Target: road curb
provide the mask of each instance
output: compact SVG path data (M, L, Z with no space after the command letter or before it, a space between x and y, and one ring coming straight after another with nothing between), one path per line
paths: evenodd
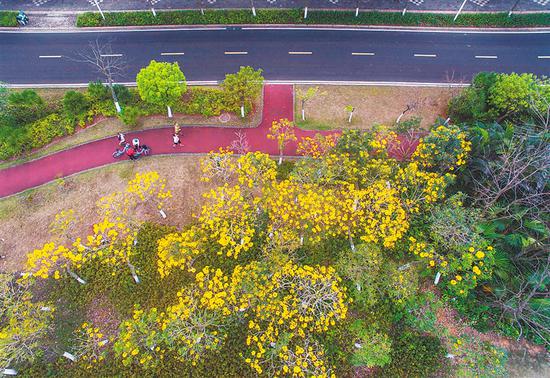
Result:
M550 33L550 26L546 27L519 27L515 28L487 27L480 28L474 27L449 27L413 26L379 25L311 25L289 24L212 24L210 25L165 25L131 26L87 27L62 28L54 29L45 27L39 28L0 27L0 33L90 33L145 32L168 31L202 31L225 30L239 28L243 30L315 30L320 31L324 30L329 31L370 31L430 33L506 33L513 34L536 33Z
M264 84L279 85L339 85L362 86L391 86L414 87L441 87L445 88L452 87L467 87L471 84L463 83L433 82L414 82L392 81L330 81L308 80L264 80ZM46 84L6 84L6 87L15 89L36 88L83 88L88 87L89 83L73 83L65 84L50 83ZM192 86L209 85L218 85L222 81L187 81L187 84ZM117 84L128 86L137 86L136 82L118 82Z

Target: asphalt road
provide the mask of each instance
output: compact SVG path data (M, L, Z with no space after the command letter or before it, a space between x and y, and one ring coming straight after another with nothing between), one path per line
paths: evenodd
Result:
M550 33L462 33L326 30L171 30L130 32L28 33L0 33L0 80L12 84L84 83L99 78L90 66L74 61L79 52L87 50L89 42L99 38L101 42L111 41L113 53L122 54L127 61L127 74L117 81L133 82L138 71L152 59L159 61L178 61L188 80L221 80L226 73L238 70L239 66L248 65L263 69L266 79L273 80L389 81L428 82L468 81L478 71L529 72L547 76L550 72ZM176 52L181 55L165 55Z

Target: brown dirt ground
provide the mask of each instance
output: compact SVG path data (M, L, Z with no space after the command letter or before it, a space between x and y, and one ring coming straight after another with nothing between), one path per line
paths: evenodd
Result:
M179 155L151 157L143 160L136 164L132 162L124 162L90 171L50 183L41 187L15 196L0 200L0 255L5 255L5 258L0 258L0 271L14 272L23 269L27 253L49 241L50 237L48 229L55 215L62 210L73 209L79 221L75 228L85 234L97 219L95 204L99 198L112 192L123 189L128 180L138 172L156 171L167 180L167 186L172 190L173 198L167 201L165 208L168 216L164 223L175 225L182 225L188 222L193 212L197 211L202 198L201 194L211 185L200 182L200 157ZM145 220L150 219L163 224L163 221L157 212L145 213Z
M301 122L301 109L299 101L295 100L295 118L300 126L317 129L344 128L353 128L368 129L377 124L393 125L398 117L408 104L413 105L414 109L406 113L402 120L408 119L414 116L422 118L421 124L424 128L431 126L438 116L445 117L447 106L450 99L460 91L454 88L411 87L383 86L340 86L326 85L319 86L320 90L318 94L306 103L306 122ZM349 114L343 109L348 105L354 106L355 110L352 123L348 123ZM297 85L295 89L307 90L311 85Z

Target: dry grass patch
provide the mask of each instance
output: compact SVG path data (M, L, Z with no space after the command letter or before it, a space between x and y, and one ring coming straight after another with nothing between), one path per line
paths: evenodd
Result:
M438 117L445 117L448 103L450 99L458 93L457 89L443 88L383 86L338 86L326 85L320 87L319 93L305 104L306 122L301 121L301 107L299 101L295 100L295 119L300 127L314 129L354 128L369 129L378 124L393 125L398 117L409 105L412 109L403 116L402 120L406 120L412 117L421 117L421 127L428 127L433 124ZM355 108L352 124L348 123L349 114L344 110L349 104ZM294 88L305 91L312 86L300 85Z
M73 209L80 223L76 226L79 235L84 235L91 231L91 225L98 220L95 205L97 200L107 194L124 188L127 182L138 172L156 171L167 180L168 188L172 190L173 198L167 201L165 208L168 216L164 221L157 212L144 215L144 219L174 225L182 225L188 222L200 206L203 191L212 185L200 182L200 156L152 156L137 163L126 161L55 181L46 185L0 201L0 239L0 255L6 255L0 262L0 271L17 271L23 268L27 253L41 246L50 240L49 227L55 215L62 210Z

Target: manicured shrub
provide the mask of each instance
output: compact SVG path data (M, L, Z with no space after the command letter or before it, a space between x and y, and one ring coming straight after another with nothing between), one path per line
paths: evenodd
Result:
M0 11L0 27L15 27L18 25L17 22L16 17L18 13L19 12L11 11Z
M400 329L395 331L395 333L392 344L391 359L391 363L383 367L378 376L392 378L403 377L431 377L440 369L446 352L438 338L433 336L425 336L410 330L404 329Z
M150 12L106 12L104 21L99 13L91 12L80 14L77 19L77 27L84 27L139 25L232 24L331 24L364 25L395 25L447 27L451 26L488 27L514 27L543 26L550 25L550 15L545 13L527 14L515 14L509 17L506 13L485 13L463 14L455 21L452 14L423 13L407 13L403 16L401 12L362 12L356 17L354 11L309 11L307 20L303 18L303 9L260 9L254 17L249 10L213 10L205 11L204 15L195 10L158 12L156 17Z
M122 113L118 115L120 119L125 125L132 126L136 126L137 124L138 119L141 114L141 112L138 108L130 106L127 106L127 107L123 109Z
M47 144L57 137L65 135L67 131L63 124L59 115L57 114L54 114L35 122L29 126L27 133L28 133L28 137L31 147L36 148L41 147Z
M123 104L125 104L129 103L132 99L132 95L128 88L123 85L117 84L116 84L112 86L114 90L119 102Z
M109 88L99 81L95 81L97 82L90 82L88 85L87 93L91 101L100 101L108 99L110 97Z
M7 99L7 104L3 118L3 124L15 127L20 127L46 116L48 111L43 100L34 90L28 89L19 92L11 92Z
M90 105L88 100L84 94L80 92L74 91L69 91L65 93L63 100L63 108L68 117L72 119L76 119L76 118L84 113L88 110Z

